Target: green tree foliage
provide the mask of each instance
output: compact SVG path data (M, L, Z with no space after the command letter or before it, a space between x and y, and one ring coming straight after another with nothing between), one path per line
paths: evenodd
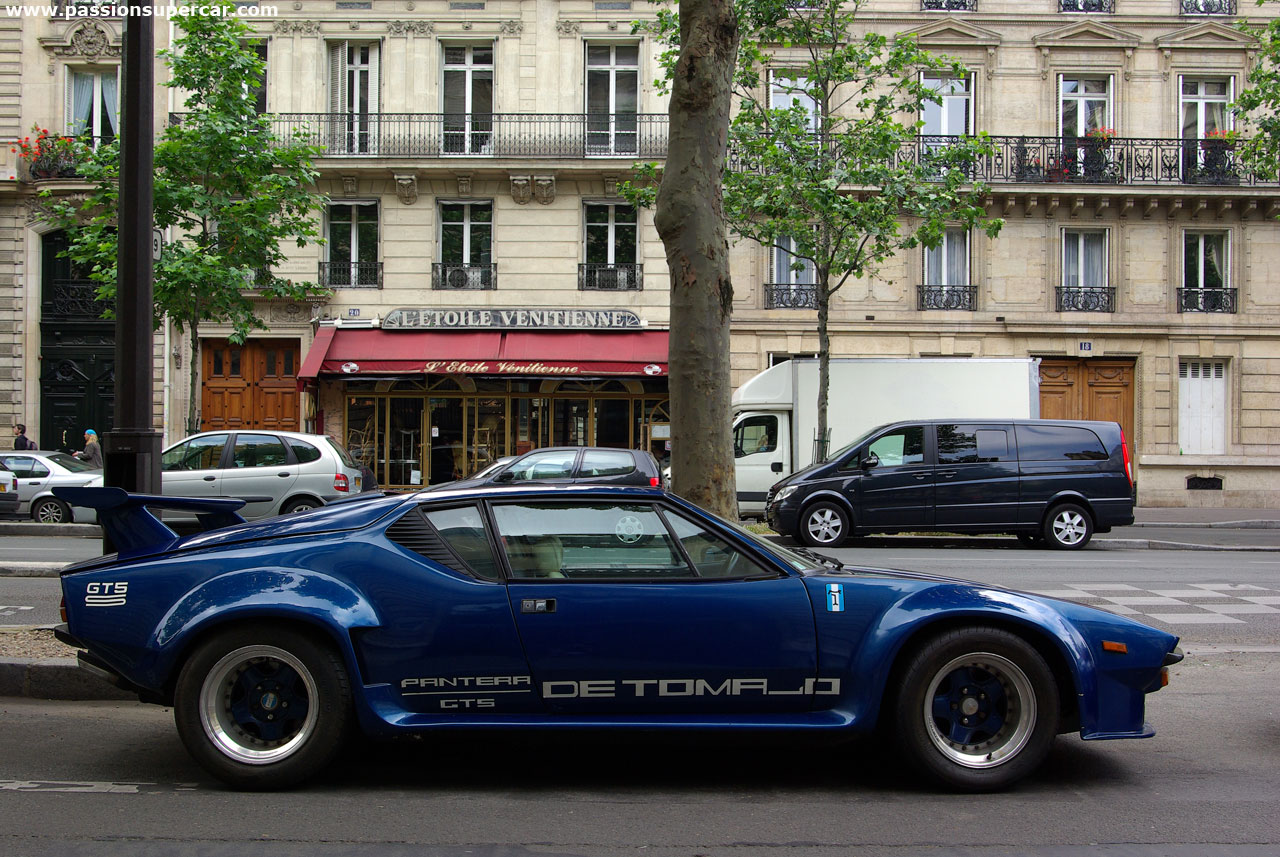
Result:
M1234 111L1248 122L1253 133L1249 139L1237 141L1242 161L1262 180L1275 180L1280 172L1280 18L1274 18L1264 27L1241 23L1241 29L1258 39L1258 52L1257 61L1248 77L1248 86L1242 92L1233 106ZM1258 5L1263 5L1263 0L1258 0Z
M187 95L181 120L168 126L156 144L154 158L154 221L172 236L154 270L155 326L167 316L178 329L189 332L191 397L187 418L188 431L198 430L199 327L203 322L231 325L231 340L242 343L251 331L268 327L258 316L255 301L264 298L300 300L327 292L314 283L282 279L272 272L286 258L281 245L305 246L319 240L317 212L328 200L316 192L313 160L321 149L304 143L301 134L281 140L255 106L255 95L266 69L252 47L253 31L232 15L205 14L174 18L180 33L173 50L164 53L172 78L165 84ZM82 202L53 202L53 221L69 231L68 256L98 284L98 298L113 304L116 293L116 219L118 202L119 150L115 143L100 147L80 170L93 187Z
M873 32L856 35L855 20L863 0L736 0L743 33L734 81L738 107L730 125L730 164L724 176L724 211L735 234L792 254L796 267L810 265L814 273L820 362L818 430L826 437L830 347L828 324L831 297L849 281L874 276L883 262L908 249L939 246L948 226L979 227L995 237L1003 221L986 217L982 206L988 187L973 180L978 163L995 153L986 136L927 139L919 137L922 109L939 95L922 80L923 71L959 78L967 74L962 65L924 51L911 36L889 37ZM663 8L654 24L645 27L672 43L678 18ZM770 88L781 88L790 104L773 106Z

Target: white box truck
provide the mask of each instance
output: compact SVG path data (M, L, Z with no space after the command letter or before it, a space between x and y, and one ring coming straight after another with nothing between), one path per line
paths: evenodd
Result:
M981 419L1039 418L1039 360L1030 358L840 358L831 360L828 405L829 453L835 452L874 427L901 420L948 418ZM732 396L736 487L740 514L748 518L762 516L767 490L778 480L813 463L817 422L818 359L793 359L768 369L743 383Z

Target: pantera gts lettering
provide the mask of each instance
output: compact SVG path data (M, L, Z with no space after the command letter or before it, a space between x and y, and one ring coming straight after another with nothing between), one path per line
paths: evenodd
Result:
M86 585L85 607L109 607L122 606L126 605L128 582L95 582Z

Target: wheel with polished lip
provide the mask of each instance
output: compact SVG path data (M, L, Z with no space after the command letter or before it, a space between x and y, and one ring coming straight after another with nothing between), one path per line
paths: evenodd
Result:
M893 710L899 746L913 767L937 782L968 791L985 791L1005 788L1034 770L1047 754L1057 730L1060 694L1052 672L1041 655L1021 637L1000 629L979 626L952 630L927 641L908 661Z
M1046 543L1054 549L1073 550L1082 548L1091 540L1094 525L1089 512L1079 505L1071 503L1064 503L1053 508L1045 519L1043 533Z
M305 497L300 497L289 501L282 507L281 514L290 514L298 512L307 511L320 507L321 503L311 498Z
M251 789L272 789L294 785L324 768L339 752L353 715L350 686L343 660L333 648L308 635L289 629L245 627L218 634L199 646L183 666L175 688L174 715L179 735L190 753L209 773L234 786Z
M71 523L73 519L71 509L62 501L52 498L43 498L35 503L31 512L32 518L39 523Z
M847 511L838 504L831 501L818 501L806 507L800 517L799 536L804 544L815 547L837 547L845 541L851 528L851 519Z

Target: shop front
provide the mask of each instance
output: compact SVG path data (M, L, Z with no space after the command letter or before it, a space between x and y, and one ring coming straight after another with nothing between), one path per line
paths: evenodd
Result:
M529 310L394 310L376 327L321 326L298 376L316 402L315 430L340 438L358 461L369 468L383 487L410 488L453 480L474 473L500 458L551 445L588 445L646 449L663 459L670 436L667 376L667 331L647 330L631 311Z

